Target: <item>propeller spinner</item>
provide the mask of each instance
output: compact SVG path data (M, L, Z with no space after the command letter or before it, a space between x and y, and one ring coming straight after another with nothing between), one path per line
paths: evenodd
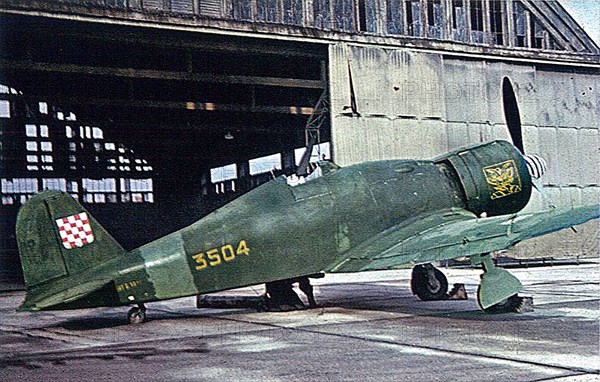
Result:
M530 174L533 178L538 179L547 171L547 164L545 160L541 157L537 155L528 154L523 156L526 162L527 167Z

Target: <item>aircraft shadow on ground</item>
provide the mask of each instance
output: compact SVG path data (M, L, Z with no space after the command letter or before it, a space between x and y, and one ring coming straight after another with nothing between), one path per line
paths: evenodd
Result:
M540 315L533 316L526 313L487 313L480 309L477 302L476 293L468 292L468 300L456 300L422 301L412 294L409 286L399 285L399 286L368 283L353 283L341 285L324 285L320 287L320 305L327 308L335 307L360 310L379 311L391 313L404 314L411 316L435 317L474 321L482 321L535 320L545 318ZM347 286L352 287L352 290L341 290ZM476 288L467 286L468 291Z
M412 294L409 287L363 282L343 284L327 284L318 286L319 292L316 296L319 308L313 310L321 309L326 315L328 309L334 309L339 308L346 309L393 313L414 317L435 317L451 319L475 321L507 321L544 319L544 315L534 315L511 313L485 313L478 307L474 293L469 293L468 300L422 301ZM199 309L191 311L189 306L179 311L174 308L166 308L158 304L148 304L148 322L171 321L209 318L233 318L237 315L260 314L286 314L286 312L276 312L258 313L255 309L247 308L217 309ZM68 319L55 326L68 330L83 331L113 328L130 325L126 317L127 307L123 307L122 311L116 313L112 307L108 317L107 312L97 311L90 316Z
M102 317L100 312L97 317L91 317L71 319L63 322L55 327L59 327L67 330L76 331L84 331L101 329L116 328L116 327L130 325L125 317L120 318L114 317Z
M60 323L52 326L49 328L60 328L72 331L85 331L125 327L132 325L128 321L126 315L128 307L123 307L122 311L116 313L112 307L110 312L104 312L99 310L85 317L71 318L66 318ZM209 317L215 318L256 312L256 310L248 309L232 309L215 311L213 310L198 310L190 311L189 308L179 312L156 307L149 303L146 323L165 321L172 321L195 319L201 319Z

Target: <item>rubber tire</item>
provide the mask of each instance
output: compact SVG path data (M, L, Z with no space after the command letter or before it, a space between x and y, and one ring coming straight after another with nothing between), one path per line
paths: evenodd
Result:
M480 287L478 287L477 292L477 300L478 304L483 311L487 313L511 313L517 312L522 303L523 299L516 294L515 294L500 302L487 308L482 308L479 297Z
M128 320L130 324L140 324L146 321L146 314L145 310L143 310L137 307L134 307L129 310L127 314Z
M425 266L421 265L417 265L413 269L411 277L411 289L413 294L423 301L443 300L447 298L448 288L448 282L446 276L436 268L434 268L434 274L441 286L436 290L432 290L428 282L429 277Z

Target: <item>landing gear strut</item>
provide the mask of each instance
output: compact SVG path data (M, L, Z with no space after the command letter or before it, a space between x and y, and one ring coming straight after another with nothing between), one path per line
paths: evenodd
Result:
M430 264L426 264L422 265L418 265L413 268L411 279L411 289L413 293L423 301L430 301L447 299L448 285L448 281L444 274L432 265Z
M146 309L143 303L139 303L137 307L133 307L129 310L127 316L130 324L139 324L145 322L146 318Z
M477 255L471 257L471 264L476 265L481 264L483 268L484 272L481 276L481 282L477 292L477 300L480 307L486 312L490 313L513 312L524 312L532 310L532 299L520 297L516 294L524 288L517 278L504 269L496 267L489 253ZM527 300L527 306L524 306L524 300Z

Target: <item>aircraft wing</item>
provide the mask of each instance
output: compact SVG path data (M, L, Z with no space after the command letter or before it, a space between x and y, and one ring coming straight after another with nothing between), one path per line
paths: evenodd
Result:
M588 205L574 208L563 208L530 213L521 213L484 218L479 218L470 212L460 209L452 209L417 217L385 231L351 249L345 258L325 271L333 273L396 269L406 264L424 263L484 253L506 249L523 240L546 234L577 225L600 216L600 205Z

